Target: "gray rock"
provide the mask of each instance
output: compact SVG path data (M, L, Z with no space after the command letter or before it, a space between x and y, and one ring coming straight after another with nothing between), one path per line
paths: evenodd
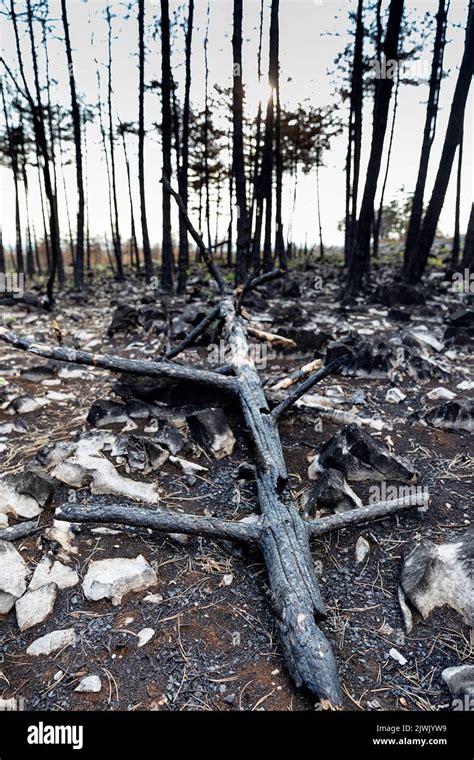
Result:
M102 684L99 676L95 675L91 675L83 678L75 689L74 692L87 693L97 693L101 692Z
M49 617L53 610L58 589L55 583L49 583L36 590L26 592L16 603L15 607L17 620L19 627L22 632L32 627L41 623Z
M30 570L23 559L21 555L13 545L9 541L0 540L0 614L6 614L11 610L17 599L21 597L25 592L27 587L27 580L30 574Z
M474 665L461 665L463 666L452 667L444 669L441 674L442 678L447 685L454 699L458 699L462 700L465 710L474 709Z
M86 597L93 602L102 599L110 599L114 606L120 604L123 596L129 592L143 590L157 584L156 574L143 556L139 555L136 559L116 558L94 561L90 563L82 585Z
M343 428L341 432L328 441L322 449L319 456L319 465L326 468L333 468L343 473L349 481L378 480L400 480L406 482L412 482L416 480L417 474L411 463L389 451L386 447L355 424L351 424Z
M49 633L33 641L26 650L27 654L34 656L49 655L70 645L75 644L76 638L74 629L69 629L57 630Z
M221 408L210 408L195 412L187 417L187 420L191 431L198 441L218 459L224 458L232 453L235 443L235 438L228 424L225 414Z
M413 547L403 554L400 584L405 595L412 605L419 611L423 618L427 618L433 609L447 605L458 612L470 627L474 627L474 599L472 579L472 564L474 557L474 526L463 535L445 544L434 544L430 540Z
M29 590L36 590L49 583L55 583L59 589L64 589L74 587L79 581L79 577L76 571L58 561L54 561L52 557L45 555L36 567L33 576L29 585Z
M319 479L309 492L306 501L304 508L304 513L306 517L315 518L316 512L323 509L330 512L338 513L353 509L362 506L362 502L355 492L352 490L343 476L337 469L329 468L323 472Z
M474 433L474 400L470 399L465 401L453 400L432 409L425 415L426 422L436 428L451 431L466 431L470 433Z

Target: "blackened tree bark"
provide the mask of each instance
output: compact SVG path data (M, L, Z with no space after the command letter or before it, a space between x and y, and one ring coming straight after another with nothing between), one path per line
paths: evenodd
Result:
M348 266L354 240L357 217L358 189L359 184L362 131L363 83L363 47L364 37L363 14L363 0L358 0L356 19L356 27L351 78L349 123L346 165L346 191L345 230L345 262Z
M261 142L262 120L262 101L259 97L256 120L255 143L253 158L252 191L252 198L249 215L249 228L252 237L257 194L257 188L260 164L261 156ZM260 90L262 72L261 71L262 44L263 38L264 1L265 0L261 0L260 8L259 41L257 59L257 73L259 89ZM250 265L255 264L253 257L253 241L251 254Z
M113 210L113 218L114 222L113 229L113 244L117 270L117 279L124 280L121 240L119 219L115 157L115 143L112 108L112 18L109 4L106 7L106 15L108 31L107 41L108 51L108 56L107 69L108 73L107 88L107 101L110 160L111 182Z
M162 138L162 152L163 174L168 180L171 176L171 130L172 126L171 119L171 86L170 39L169 1L161 0L161 31L162 53L162 124L161 128ZM162 257L161 276L160 280L162 289L166 292L171 292L173 285L173 262L171 228L171 206L169 193L163 185L162 202Z
M143 253L146 281L150 282L153 275L153 264L152 260L148 229L146 203L144 161L144 144L145 138L144 115L144 99L145 87L144 83L145 61L145 27L144 23L145 15L145 0L139 0L138 5L138 36L139 58L139 107L138 130L138 175L140 202L140 212L142 236Z
M458 148L458 160L456 184L455 218L454 232L450 265L453 270L459 265L460 245L460 214L461 192L462 167L463 161L463 132L462 130L460 141Z
M4 273L6 272L5 265L5 259L3 241L3 236L2 229L0 226L0 273Z
M407 278L411 284L416 284L422 277L435 236L440 214L443 206L456 150L461 138L464 119L465 107L474 71L474 56L472 52L474 48L474 1L470 0L464 50L456 84L442 151L437 173L431 197L420 231L414 253L408 263Z
M5 97L5 91L2 83L0 80L0 91L2 99L4 118L7 140L9 157L13 174L15 197L15 222L16 244L16 268L18 273L24 273L24 268L23 253L19 190L20 186L19 167L19 146L14 137L13 130L10 124L9 113Z
M72 53L67 12L66 0L61 0L61 11L65 38L66 54L68 66L71 101L71 109L75 150L76 168L76 181L78 200L77 216L76 245L74 264L74 284L77 289L81 289L84 284L84 237L85 203L83 172L81 125L81 117L80 108L77 96Z
M397 78L394 101L393 111L388 149L386 166L382 186L378 212L375 216L374 221L373 246L373 254L374 258L378 258L379 241L380 231L383 211L383 207L390 166L395 128L398 106L398 102L400 79L400 74L397 70Z
M191 63L192 41L194 9L194 0L189 0L188 16L185 43L185 87L183 109L182 128L181 163L178 179L179 193L186 208L188 203L189 144L190 93L191 81ZM178 280L177 289L178 293L184 293L186 285L189 262L189 246L187 229L184 217L180 213L179 218L179 247L178 270Z
M438 109L439 94L443 70L443 60L446 41L446 30L449 1L439 0L439 4L436 19L436 29L429 85L429 90L421 151L416 184L412 204L405 245L404 266L404 276L408 277L409 262L412 256L420 230L423 212L423 203L431 149L435 135Z
M370 263L370 243L374 204L380 170L393 82L391 77L383 77L383 73L379 72L381 77L378 83L374 107L372 139L365 184L355 239L350 258L346 290L346 294L350 296L356 295L360 290L369 273ZM404 8L404 0L391 0L386 34L383 47L383 54L385 61L398 61L398 47L402 17Z
M262 181L265 204L265 229L263 255L264 272L269 271L273 268L271 245L272 240L273 188L274 142L274 128L275 122L274 103L278 70L278 22L279 0L272 0L271 7L269 53L269 76L270 94L267 106L265 125L265 135L262 162Z
M276 180L275 195L275 204L276 208L275 213L275 260L277 260L281 269L287 269L286 252L283 232L282 209L283 169L282 146L281 123L280 81L279 74L279 10L278 3L275 12L275 54L276 58L275 69L275 104L276 108L275 121L275 176Z
M127 125L120 122L118 132L122 139L122 145L126 170L128 194L129 198L131 231L130 242L130 257L131 265L135 266L137 273L139 273L140 267L138 244L137 240L135 218L132 189L130 163L128 153L126 136L127 132Z
M235 273L235 280L236 284L242 283L246 276L249 251L249 225L245 170L243 130L243 95L242 72L242 30L243 0L234 0L233 31L232 41L233 57L233 97L232 101L233 123L233 155L232 168L235 179L236 202L238 211L237 222L237 243Z
M474 202L471 206L470 216L464 243L462 266L466 268L472 268L474 265Z
M54 285L60 254L60 239L56 193L53 184L50 169L50 156L44 120L36 45L33 24L33 10L31 0L27 0L27 18L34 78L35 98L31 95L25 75L19 39L18 27L14 5L14 0L11 0L11 12L14 29L17 53L21 77L25 95L28 101L33 120L34 133L38 151L41 156L45 192L49 207L49 218L51 257L51 262L47 284L47 295L49 303L52 304L54 299L53 295Z

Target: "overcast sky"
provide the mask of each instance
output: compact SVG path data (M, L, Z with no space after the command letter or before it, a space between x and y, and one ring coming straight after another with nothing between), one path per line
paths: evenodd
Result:
M284 104L293 106L307 98L316 106L335 103L335 57L350 39L348 13L357 4L352 0L280 0L280 27L281 97ZM101 68L102 84L106 84L106 28L103 1L67 0L77 84L81 96L90 104L97 103L96 57ZM427 85L401 87L391 167L386 193L387 202L398 195L401 189L414 191L424 121ZM127 3L110 3L114 13L113 70L114 106L117 116L123 121L137 121L138 95L136 2L132 3L130 17L125 19ZM333 142L320 175L323 231L326 244L341 244L342 236L336 227L344 215L344 169L347 130ZM451 73L442 83L437 133L433 148L428 187L430 193L438 163L458 67L462 54L467 0L451 0L445 66ZM232 0L210 0L209 40L209 86L231 87L232 71ZM159 243L161 238L161 191L159 183L161 168L159 136L152 125L160 121L160 100L155 91L146 95L146 117L148 132L146 144L146 178L151 244ZM90 223L92 235L103 236L110 228L105 165L97 123L89 126L87 136ZM244 39L243 72L248 113L255 113L259 97L266 97L267 87L257 87L257 55L260 0L244 0ZM315 174L300 176L293 236L296 242L315 243L317 232L315 189ZM57 38L50 41L50 74L56 81L53 88L53 101L69 106L69 94L59 1L50 0L50 18L55 19ZM204 41L208 0L196 0L193 48L191 101L197 106L202 106L204 93ZM471 89L465 124L463 187L461 206L461 231L465 230L473 194L473 97ZM2 227L5 242L11 243L15 239L12 172L2 166L0 170ZM126 239L130 232L127 189L122 154L117 144L121 238ZM160 78L160 43L147 35L150 44L147 59L146 81ZM172 43L173 74L183 88L183 31L179 29ZM439 227L446 233L452 233L454 213L454 170ZM439 0L406 0L406 6L411 16L421 20L425 13L435 14ZM35 170L30 167L31 207L37 231L41 237L40 209ZM13 37L9 22L1 20L2 45L6 59L15 66ZM68 203L73 225L76 211L74 168L69 164L64 170L68 189ZM371 126L371 104L368 100L364 117L364 142L363 161L367 160ZM269 0L265 0L265 25L262 69L266 77L268 68L268 45ZM139 218L135 140L132 136L129 145L136 202L136 218ZM432 52L431 36L417 63L417 72L429 72ZM159 0L147 2L147 25L150 32L159 20ZM293 193L292 187L288 181L285 185L285 229ZM64 197L60 191L60 211L63 235L66 235ZM31 73L27 40L22 40L27 73ZM181 7L181 20L183 4L170 1L171 16ZM221 218L221 238L225 236L226 220L224 209ZM24 10L24 3L16 2L18 11Z

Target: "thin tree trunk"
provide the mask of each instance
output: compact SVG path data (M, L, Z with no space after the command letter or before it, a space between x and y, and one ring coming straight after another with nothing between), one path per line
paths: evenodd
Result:
M125 132L122 130L122 142L126 169L128 193L129 197L130 213L131 233L130 248L131 266L135 265L135 267L138 275L139 274L140 266L138 245L136 233L135 216L134 212L132 186L131 181L130 161L129 161L126 141Z
M409 282L413 284L417 283L422 277L435 236L440 214L443 206L456 150L461 138L464 119L465 108L474 70L474 57L472 53L474 46L474 3L470 0L464 51L463 57L459 71L452 103L441 156L431 198L422 224L414 253L408 263L407 277Z
M375 100L373 126L371 147L366 176L366 180L357 227L357 232L351 254L347 281L346 294L352 296L358 294L363 284L368 277L370 266L370 242L374 208L374 203L380 170L393 82L391 76L379 79ZM398 48L401 24L404 7L404 0L391 0L387 30L383 49L384 61L398 61Z
M190 90L191 84L191 61L194 6L194 0L189 0L188 16L186 32L185 47L185 88L183 109L181 163L178 179L179 193L187 210L188 200L189 145ZM182 214L179 214L179 249L177 293L185 293L189 261L189 244L186 224Z
M76 235L76 248L74 260L74 284L77 289L82 289L84 284L84 231L85 209L81 132L81 116L78 98L76 92L76 88L67 14L66 0L61 0L62 19L65 38L66 53L69 75L69 83L71 99L71 109L75 150L76 176L76 181L78 200Z
M247 202L243 133L243 95L242 72L242 32L243 0L234 0L233 33L232 41L233 57L233 98L232 102L233 122L233 159L232 163L235 180L236 200L238 213L237 220L237 241L235 275L236 284L242 283L246 276L249 252L250 235Z
M349 264L356 231L359 176L360 172L360 161L362 137L363 78L363 47L364 37L363 14L363 0L358 0L354 52L351 79L349 125L346 167L346 202L345 225L345 265ZM380 15L380 0L377 8Z
M117 267L117 276L120 281L124 279L119 218L116 177L115 156L115 145L113 121L112 110L112 21L109 4L106 7L106 16L108 28L107 47L108 45L108 60L107 67L108 73L107 96L107 101L109 129L110 162L112 195L114 219L114 251Z
M279 263L280 268L284 271L287 267L286 254L283 231L282 210L283 168L281 137L281 114L280 91L279 64L279 9L278 5L275 11L275 28L274 32L275 38L274 42L276 59L275 64L275 95L276 105L275 128L275 167L276 187L275 252L275 258Z
M210 0L208 0L207 7L207 12L206 31L204 43L205 82L205 97L204 120L204 178L206 194L205 199L205 211L208 243L208 247L212 247L210 220L210 179L209 156L209 137L210 115L209 105L208 86L209 73L208 58L209 27L210 13Z
M279 0L272 0L271 9L269 55L269 83L271 91L268 102L266 115L264 148L262 162L262 174L263 194L265 202L265 229L263 255L264 272L270 271L273 265L271 248L272 230L272 214L273 206L272 202L273 188L274 128L274 98L276 86L278 69L278 22Z
M319 173L320 165L320 159L318 154L316 165L316 177L317 199L317 211L318 219L319 239L320 257L322 261L324 258L324 250L322 230L322 222L320 200L320 177Z
M23 273L24 269L22 237L20 209L19 186L19 177L18 150L13 139L5 97L5 94L2 82L0 80L0 90L2 98L4 116L6 132L13 175L15 195L15 222L16 244L16 269L18 273Z
M463 156L463 129L462 131L458 149L458 161L456 185L455 218L455 223L450 265L453 270L458 266L459 262L460 248L460 213L461 191L462 168Z
M416 184L412 204L405 245L404 266L404 277L408 278L409 263L413 254L420 229L423 213L423 203L431 149L435 135L438 110L438 102L443 69L443 61L446 39L446 30L449 1L439 0L438 12L436 17L437 23L434 44L424 131Z
M253 235L254 231L254 219L257 195L257 187L260 167L261 149L262 110L262 102L261 97L259 97L256 121L255 148L254 152L253 163L252 190L252 199L250 211L249 226L250 232L252 236L252 244L254 239ZM264 0L261 0L260 9L259 42L257 60L257 72L259 92L260 92L262 74L261 69L262 44L263 36L264 4ZM255 265L253 254L253 244L250 264Z
M163 174L169 180L171 176L171 106L170 102L171 86L170 41L169 0L161 0L161 30L162 52L162 140L162 154ZM162 246L161 287L166 292L171 292L173 287L173 259L171 229L171 209L170 196L163 185L162 202Z
M466 234L464 244L462 264L463 268L470 268L474 267L474 202L471 206L470 215Z
M395 91L393 112L387 157L386 167L382 187L378 213L374 221L373 257L378 258L380 228L381 224L383 211L383 205L389 172L391 158L398 105L399 88L400 80L399 72L397 69L397 79Z
M144 117L144 97L145 87L144 83L145 63L145 30L144 26L145 10L145 0L139 0L138 5L138 26L139 68L139 108L138 131L138 174L140 201L140 207L143 253L146 280L149 284L153 275L153 264L148 229L146 205L144 161L144 142L145 138Z
M0 273L4 274L6 273L5 262L5 258L3 240L3 234L1 226L0 229Z

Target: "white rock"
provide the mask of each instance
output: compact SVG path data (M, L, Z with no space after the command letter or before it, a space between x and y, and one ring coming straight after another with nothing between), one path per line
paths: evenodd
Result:
M151 628L143 628L138 634L138 647L142 647L146 644L152 639L155 634L155 629Z
M160 594L148 594L144 597L143 602L151 604L158 604L162 602L164 597Z
M16 603L15 607L17 620L20 630L24 631L43 622L51 613L53 609L57 594L57 586L53 583L49 583L36 590L32 591L27 591Z
M9 484L0 478L0 512L4 514L11 514L16 518L20 518L31 519L41 514L42 510L37 501L32 497L24 494L20 494Z
M355 552L356 562L361 563L365 560L368 555L370 551L370 545L366 539L362 536L359 536L356 543Z
M427 393L427 398L433 401L444 400L448 401L453 399L456 397L456 393L445 388L441 387L438 387Z
M397 404L405 400L408 397L398 388L394 387L387 390L385 397L385 401L389 403Z
M474 388L474 381L470 380L465 380L461 382L455 387L460 390L473 390Z
M224 586L230 586L232 583L234 579L234 577L232 573L231 573L223 575L222 584Z
M59 589L65 589L74 587L79 581L79 577L76 571L58 561L54 561L51 557L45 555L38 564L35 570L29 586L29 590L36 590L49 583L55 583Z
M8 527L9 521L8 523L8 518L5 514L0 512L0 528L3 528L1 529ZM0 452L1 454L1 449Z
M92 693L97 693L101 691L102 685L100 678L96 675L90 675L83 678L75 689L75 692Z
M74 629L69 629L57 630L49 633L33 641L27 649L26 652L32 656L49 655L70 645L75 644L76 638Z
M389 651L389 655L402 666L404 666L408 662L406 658L397 650L395 648L391 648Z
M11 610L17 599L25 593L27 586L27 580L30 574L30 571L23 558L11 542L0 540L0 614L6 614Z
M156 584L157 580L156 574L144 557L140 554L136 559L120 558L115 558L93 561L89 565L87 573L82 584L85 595L89 600L95 601L106 598L110 599L114 606L120 604L123 596L131 591L136 591L145 589Z

